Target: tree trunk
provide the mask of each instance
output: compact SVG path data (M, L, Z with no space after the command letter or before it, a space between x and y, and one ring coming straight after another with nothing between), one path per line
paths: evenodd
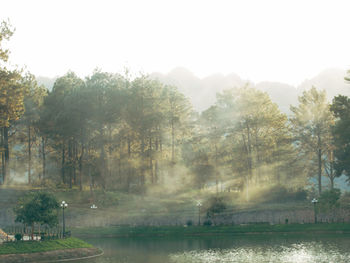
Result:
M172 139L171 143L172 151L172 155L171 160L174 165L175 161L175 132L174 121L172 117L171 124L171 133Z
M1 171L1 176L2 176L0 180L0 183L3 184L5 179L5 155L3 149L1 152L1 159L2 163L0 164L2 164ZM3 133L4 135L3 128L1 128L0 131L0 147L3 148L4 148L4 138Z
M145 162L144 157L145 159L144 154L144 139L142 134L141 139L141 169L140 182L141 186L144 186L145 184L144 165L144 160Z
M79 190L82 191L82 176L83 164L84 152L85 148L84 150L84 144L82 144L81 149L81 154L79 160Z
M220 193L219 192L219 179L218 164L218 151L216 143L215 145L215 171L216 187L216 194Z
M34 240L34 221L31 226L31 239Z
M129 133L127 139L128 155L128 171L126 183L128 193L130 189L131 177L131 166L130 162L131 156L131 141Z
M8 132L8 127L3 127L3 138L4 156L4 168L3 179L3 183L5 183L6 182L9 171L8 172L9 168L10 154L9 149Z
M68 174L69 184L69 188L72 189L72 142L70 139L68 142Z
M100 170L101 185L104 190L105 190L106 186L105 181L105 169L106 171L105 162L105 156L104 139L104 132L102 126L100 129Z
M28 184L30 185L32 183L31 176L31 169L32 171L31 166L31 128L32 127L28 126Z
M45 151L46 141L44 136L42 136L42 146L41 144L42 148L42 180L45 180L46 176L46 153Z
M152 152L152 139L150 134L149 143L149 168L151 180L151 183L154 184L154 180L153 167Z
M62 149L62 156L61 161L62 159L61 166L61 171L62 181L64 185L66 183L65 176L65 143L63 140Z
M123 182L122 175L122 166L123 150L123 141L121 137L120 139L119 148L119 152L118 167L119 183L121 186L122 184L122 180Z
M321 160L322 156L321 145L321 139L319 134L318 136L318 149L317 153L318 161L318 187L319 195L321 195L322 189L322 159Z
M157 137L155 144L155 150L156 154L155 161L155 183L158 183L159 178L157 177L159 177L158 172L158 156L157 154L159 146L158 139Z

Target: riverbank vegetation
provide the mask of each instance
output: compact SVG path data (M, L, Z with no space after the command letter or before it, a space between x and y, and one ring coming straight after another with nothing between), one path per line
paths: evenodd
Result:
M325 233L334 234L339 233L350 234L350 223L331 223L329 224L279 224L275 225L265 224L252 224L236 225L214 226L170 226L148 227L129 227L125 226L117 227L104 227L74 228L73 231L74 235L89 237L153 237L162 236L166 237L177 236L187 236L210 235L228 235L251 234L259 234L274 233L278 234L285 233L293 234L308 233Z

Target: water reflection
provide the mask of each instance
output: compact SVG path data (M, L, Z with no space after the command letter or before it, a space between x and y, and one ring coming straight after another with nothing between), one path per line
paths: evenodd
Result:
M219 250L191 251L169 255L171 262L178 263L224 263L228 262L247 263L271 262L292 263L341 263L350 262L350 253L340 251L335 247L330 249L314 242L313 244L294 244L290 247L279 247L263 249L264 248L253 248L249 249L241 248L234 248L226 250Z
M79 261L86 263L199 263L249 262L254 263L268 262L299 263L345 263L350 262L350 236L343 235L333 236L326 236L322 235L312 236L284 236L268 235L266 236L260 235L258 236L222 237L190 238L157 238L153 239L147 238L130 239L128 238L94 238L85 240L97 246L102 248L105 252L104 256L91 260Z

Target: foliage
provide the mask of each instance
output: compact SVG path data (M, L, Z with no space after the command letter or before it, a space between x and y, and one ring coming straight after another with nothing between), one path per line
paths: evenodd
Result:
M205 210L208 216L211 217L221 213L227 208L227 205L225 201L223 196L213 196L209 198L210 199L206 202L205 207L206 207Z
M350 162L349 158L350 150L350 139L349 135L350 127L350 98L340 95L335 97L334 98L331 107L331 109L337 119L337 120L332 131L335 138L335 163L334 167L336 171L339 177L343 172L350 178Z
M8 56L9 50L3 48L2 45L4 40L8 40L10 39L14 32L14 30L12 26L9 21L1 21L0 26L0 62L1 60L5 62L8 60Z
M335 121L326 100L326 94L313 88L304 92L299 99L299 105L290 107L293 114L289 123L287 117L265 92L252 88L250 84L218 93L216 103L201 113L194 112L188 99L174 86L166 85L145 75L131 77L127 70L124 74L104 72L98 69L94 70L91 75L81 78L71 71L57 78L51 91L39 86L33 75L16 70L11 71L1 66L0 73L0 144L2 183L10 169L14 170L13 180L24 181L33 186L58 186L63 189L89 190L89 200L102 206L107 206L120 201L111 193L115 190L143 195L147 193L191 191L195 188L200 191L234 191L239 200L249 201L256 193L254 189L265 189L260 198L263 202L304 199L306 193L303 189L308 183L307 175L312 176L318 175L320 193L321 189L321 176L327 175L333 185L334 178L347 170L347 110L347 98L336 98L331 108L338 118L333 134L330 130ZM8 22L3 22L0 27L0 44L11 37L14 31ZM7 62L8 52L0 46L0 61ZM215 215L220 208L214 206L209 212ZM100 190L107 193L99 198L95 194ZM263 186L280 185L269 190ZM10 156L14 161L10 168Z
M324 190L319 198L319 202L318 203L321 210L322 211L326 211L331 210L339 206L340 205L339 200L341 196L341 192L340 189L339 189L336 188L325 191Z
M204 219L203 226L211 226L212 225L212 221L210 219L206 219L205 221Z
M308 194L306 190L301 188L294 189L281 185L275 185L271 186L267 186L263 188L261 188L254 194L253 192L253 199L258 201L256 202L267 203L281 203L288 202L301 201L305 201L307 197Z
M23 234L19 233L16 233L14 237L15 237L16 241L20 241L23 237Z
M191 220L187 220L186 225L188 226L192 226L193 225L193 221Z
M59 205L55 197L51 194L44 192L39 191L37 192L30 192L24 196L19 199L14 210L16 217L15 221L32 226L36 223L42 224L46 224L50 226L53 226L58 224L57 212ZM34 229L32 228L32 234Z
M317 173L319 194L321 194L322 188L321 180L323 173L323 167L326 162L333 162L331 158L333 149L331 127L334 122L334 118L330 110L325 91L317 91L315 87L313 87L309 90L303 92L303 95L298 98L299 102L299 106L291 106L291 110L293 114L291 121L296 145L299 151L300 156L308 160L310 176L314 176L314 173ZM333 183L334 173L328 175Z

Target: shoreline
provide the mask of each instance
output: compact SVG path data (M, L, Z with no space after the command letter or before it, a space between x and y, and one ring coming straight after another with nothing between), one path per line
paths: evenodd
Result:
M0 255L0 261L8 263L31 262L45 263L56 262L66 262L97 257L103 255L103 251L98 248L73 248L75 249L70 249L56 250L44 252L27 253L19 254L8 254Z
M77 228L71 229L75 236L84 237L114 237L118 238L147 237L182 237L211 236L254 235L273 235L278 234L283 235L318 234L324 234L345 235L350 234L350 223L332 223L330 224L309 224L269 225L259 224L243 225L221 226L141 226L137 226L133 227L129 226L92 227Z

